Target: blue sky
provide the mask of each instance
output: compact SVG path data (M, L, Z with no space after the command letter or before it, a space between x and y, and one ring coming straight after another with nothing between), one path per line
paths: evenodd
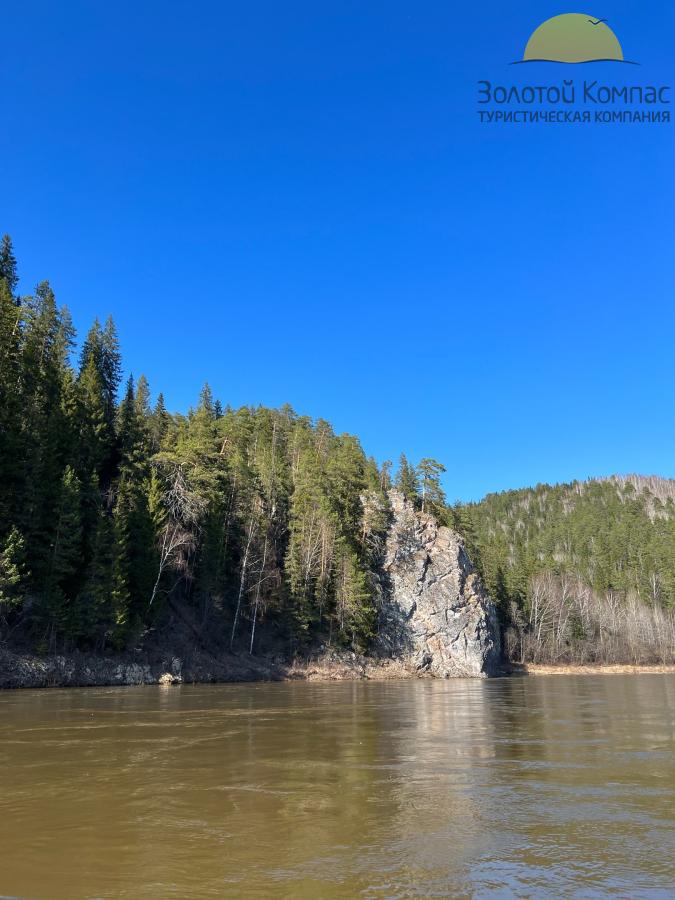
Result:
M367 452L383 458L434 456L446 464L448 497L470 499L508 487L631 471L675 476L674 125L488 126L477 121L477 83L559 83L563 77L596 77L612 83L671 84L675 14L672 4L591 0L585 12L609 20L629 57L642 66L510 66L539 22L568 8L545 2L483 2L479 8L438 2L199 2L37 3L26 0L3 7L0 229L13 235L25 292L46 276L83 334L95 315L115 315L128 371L145 374L173 409L187 409L206 379L225 403L281 405L331 420L337 430L358 433Z

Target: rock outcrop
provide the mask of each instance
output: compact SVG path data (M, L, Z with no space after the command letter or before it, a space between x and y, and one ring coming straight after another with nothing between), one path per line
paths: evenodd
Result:
M411 669L438 677L499 675L501 662L500 635L495 608L470 560L460 537L452 529L440 526L432 516L420 512L399 493L392 490L390 497L392 505L392 521L386 544L377 646L379 654L403 660Z

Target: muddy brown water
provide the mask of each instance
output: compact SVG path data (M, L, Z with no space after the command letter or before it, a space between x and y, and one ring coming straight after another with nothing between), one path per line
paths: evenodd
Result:
M615 896L673 897L675 893L675 675L524 677L489 681L410 681L379 683L301 683L0 692L0 894L43 900L94 898L326 897Z

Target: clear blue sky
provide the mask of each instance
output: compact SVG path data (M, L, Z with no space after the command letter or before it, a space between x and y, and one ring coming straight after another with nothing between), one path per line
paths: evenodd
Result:
M511 67L538 23L570 8L546 2L459 4L444 2L195 2L23 2L3 4L1 72L0 229L13 235L25 292L45 276L71 310L81 335L96 315L114 314L128 371L147 374L154 392L163 389L170 409L188 409L206 379L225 404L291 404L301 413L330 419L337 430L358 433L367 452L383 458L434 456L446 464L448 497L470 499L508 487L631 471L675 476L674 229L675 125L493 127L478 123L475 82L485 77L496 83L553 82L572 75L647 83L674 83L675 11L671 3L588 1L585 12L609 20L634 66Z

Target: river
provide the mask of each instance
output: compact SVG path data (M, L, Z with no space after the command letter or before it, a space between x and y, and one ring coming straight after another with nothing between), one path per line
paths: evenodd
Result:
M0 893L37 900L93 898L332 897L612 896L672 897L675 880L675 675L559 676L482 680L266 684L11 691L0 694Z

